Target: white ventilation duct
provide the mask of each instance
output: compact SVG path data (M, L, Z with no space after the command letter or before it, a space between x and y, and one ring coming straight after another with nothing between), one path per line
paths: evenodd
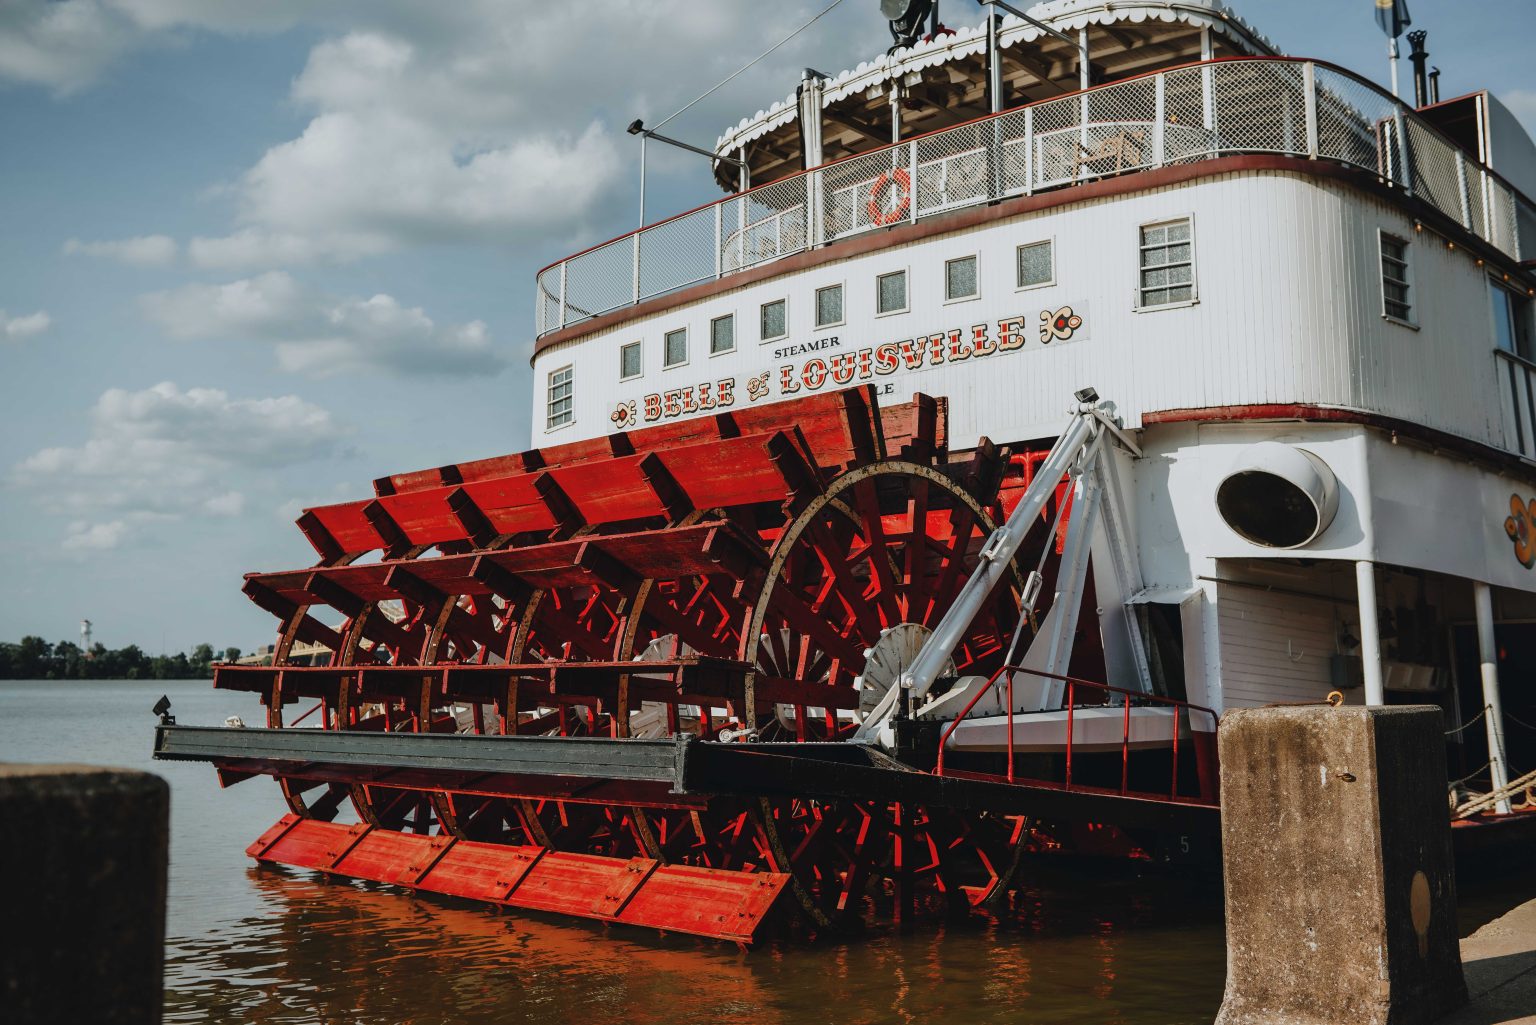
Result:
M1331 523L1338 509L1338 480L1325 461L1308 451L1277 442L1262 442L1246 448L1237 456L1234 468L1217 487L1216 504L1221 517L1233 531L1251 543L1268 548L1293 549L1307 545L1321 535Z

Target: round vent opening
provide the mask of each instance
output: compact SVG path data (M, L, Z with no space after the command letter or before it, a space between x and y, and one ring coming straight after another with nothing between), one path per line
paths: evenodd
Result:
M1245 449L1238 457L1235 468L1219 483L1216 496L1218 511L1229 527L1242 538L1259 546L1283 549L1299 548L1313 541L1327 529L1337 512L1338 490L1336 477L1325 462L1310 452L1277 442L1264 442Z

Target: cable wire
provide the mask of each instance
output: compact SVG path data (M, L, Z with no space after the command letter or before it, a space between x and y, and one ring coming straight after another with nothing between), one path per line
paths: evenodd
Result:
M654 126L653 130L662 128L669 122L718 90L736 78L800 34L843 2L843 0L833 0L833 2L803 25L723 80Z

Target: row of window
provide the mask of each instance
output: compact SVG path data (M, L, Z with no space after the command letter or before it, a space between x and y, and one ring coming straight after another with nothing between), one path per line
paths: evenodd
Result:
M1488 281L1494 347L1536 362L1536 310L1526 295L1508 287L1498 278L1490 276ZM1410 240L1384 232L1379 232L1379 245L1382 291L1382 315L1391 320L1411 327L1416 326L1413 296Z
M1192 303L1196 297L1193 219L1187 217L1140 226L1137 309L1146 310ZM1489 282L1494 341L1498 348L1536 362L1536 304L1491 276ZM1386 232L1378 233L1384 317L1414 327L1413 286L1409 240ZM1017 246L1015 262L1017 288L1023 289L1055 283L1053 241L1047 240ZM968 255L946 261L944 272L945 301L967 300L979 296L978 256ZM908 271L898 270L876 275L875 294L877 316L908 311ZM572 423L572 368L568 366L548 374L548 428ZM839 326L844 322L844 285L832 284L816 289L814 296L815 323L817 330ZM762 342L780 341L788 336L787 300L781 297L759 306L758 338ZM735 316L727 313L710 321L708 345L711 356L735 350ZM664 370L688 363L688 329L680 328L664 333L662 357ZM629 380L643 374L643 343L636 341L620 346L620 379Z
M1195 295L1193 221L1187 217L1140 227L1138 308L1147 309L1192 302ZM1055 283L1053 241L1045 240L1016 247L1015 277L1019 290ZM968 255L946 261L944 268L944 295L946 303L979 297L978 256ZM908 271L896 270L875 276L876 316L908 312ZM814 292L814 320L817 331L844 324L844 284L823 285ZM788 335L787 300L780 298L759 306L759 342L783 340ZM685 365L689 357L687 328L666 332L663 341L663 370ZM709 342L710 356L735 350L734 313L711 320ZM620 346L620 380L627 380L643 374L642 342L632 342Z
M1054 283L1053 243L1049 240L1018 246L1016 258L1016 275L1019 289ZM946 261L944 273L945 302L979 297L978 256L970 255ZM880 316L908 312L908 272L903 269L877 275L875 281L876 314ZM815 329L823 330L844 324L844 284L822 286L814 291ZM778 298L759 306L758 340L762 343L782 340L788 336L787 298ZM735 314L725 314L710 321L708 347L710 356L732 351L736 348ZM688 328L678 328L663 334L662 365L666 370L689 362ZM619 346L620 380L634 379L643 373L643 342L635 341Z

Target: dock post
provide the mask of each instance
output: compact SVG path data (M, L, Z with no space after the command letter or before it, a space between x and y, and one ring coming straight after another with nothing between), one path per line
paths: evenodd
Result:
M1445 763L1440 709L1431 706L1351 707L1306 706L1229 711L1219 729L1227 941L1227 981L1216 1025L1425 1025L1466 1002L1467 994L1459 956L1452 856L1445 796Z
M149 773L74 765L0 765L0 816L9 831L0 846L0 875L7 883L6 906L0 931L0 1019L10 1025L85 1021L105 1025L157 1025L162 1020L169 793L165 780Z
M1360 649L1362 660L1365 704L1369 706L1385 705L1384 677L1377 606L1374 565L1366 560L1355 563L1357 583L1357 597L1361 639Z
M1480 581L1473 581L1479 651L1480 673L1484 701L1485 727L1488 745L1491 787L1493 791L1501 791L1508 785L1509 777L1505 753L1504 728L1498 668L1498 649L1490 585ZM1511 806L1507 796L1496 802L1496 811L1501 814L1510 814Z

